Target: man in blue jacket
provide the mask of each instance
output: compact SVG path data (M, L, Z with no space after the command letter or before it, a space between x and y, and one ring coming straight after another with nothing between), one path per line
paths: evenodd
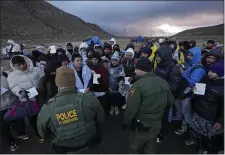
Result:
M194 47L185 53L185 65L183 69L181 66L180 70L182 74L181 82L180 83L180 87L178 88L178 92L182 92L181 93L178 101L177 99L175 103L177 110L177 117L181 119L188 113L190 113L191 109L191 105L190 102L191 98L191 94L190 94L192 89L195 85L197 83L206 75L206 70L202 64L201 63L201 49L198 47ZM185 119L184 121L183 119L181 127L174 132L179 135L180 135L187 131L187 127Z

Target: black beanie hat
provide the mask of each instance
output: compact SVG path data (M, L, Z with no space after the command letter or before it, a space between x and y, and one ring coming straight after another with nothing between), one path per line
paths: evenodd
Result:
M207 43L215 44L215 41L213 40L208 40Z
M151 72L153 67L151 62L148 58L144 58L139 60L138 60L136 65L135 68L146 72Z
M95 59L101 60L100 54L98 52L94 52L92 55L92 58L97 58Z

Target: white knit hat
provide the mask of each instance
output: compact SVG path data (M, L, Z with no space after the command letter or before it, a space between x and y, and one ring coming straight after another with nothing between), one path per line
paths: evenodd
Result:
M125 55L127 53L131 53L132 55L132 60L134 57L134 50L132 48L128 48L126 52L125 51Z

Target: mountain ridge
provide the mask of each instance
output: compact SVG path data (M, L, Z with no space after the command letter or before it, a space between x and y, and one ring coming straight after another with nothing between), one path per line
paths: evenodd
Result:
M214 39L219 41L223 41L224 37L224 24L220 24L212 26L201 27L185 30L176 34L170 37L180 38L191 39Z
M38 1L18 0L14 0L12 1L1 1L1 42L10 39L20 42L37 42L50 41L81 40L88 36L93 36L97 35L101 38L107 38L112 35L104 30L96 24L88 23L84 21L80 18L71 14L67 13L62 10L43 0Z

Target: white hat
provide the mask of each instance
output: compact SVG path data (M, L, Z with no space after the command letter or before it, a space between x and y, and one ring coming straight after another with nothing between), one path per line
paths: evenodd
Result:
M119 53L116 51L115 51L111 58L111 59L115 59L119 61L120 59Z
M126 54L127 53L131 53L132 55L132 60L134 56L134 50L132 48L128 48L125 53Z
M82 42L79 47L79 49L84 48L88 48L88 44L86 42Z

